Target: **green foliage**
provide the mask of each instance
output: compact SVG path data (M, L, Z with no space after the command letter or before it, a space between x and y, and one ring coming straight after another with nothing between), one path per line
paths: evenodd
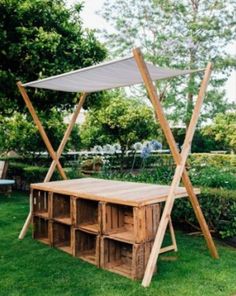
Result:
M236 168L236 155L232 154L231 155L219 154L196 153L194 153L189 155L188 162L189 166L192 167L198 168L206 166L213 166L219 168L228 168L230 172L231 171Z
M140 173L134 174L130 172L129 173L125 172L118 173L116 172L110 172L101 173L99 176L103 178L110 179L114 179L126 181L136 182L140 182L156 184L163 184L165 185L170 183L171 182L174 171L173 166L172 168L168 166L161 166L151 170L142 170Z
M129 54L132 47L137 44L142 48L147 59L159 66L172 67L189 69L204 68L208 61L212 61L214 65L213 75L210 82L211 86L208 91L205 101L205 107L203 110L201 119L205 120L209 118L214 118L215 114L221 112L225 112L231 105L224 100L225 94L222 87L228 79L229 74L236 65L236 59L225 51L225 47L236 38L235 21L235 0L225 1L205 0L197 1L193 0L189 1L181 0L177 1L149 0L120 0L116 1L106 0L101 13L114 30L105 31L103 34L107 41L107 45L114 55ZM157 85L160 91L160 97L166 110L172 109L172 113L168 112L169 117L178 124L182 122L188 125L195 99L194 98L199 87L200 79L200 75L196 74L170 81L158 82Z
M203 187L220 188L232 189L236 190L236 173L234 174L230 172L227 172L227 169L220 168L209 166L200 169L198 168L192 168L190 171L190 177L194 185L205 186Z
M83 30L80 18L80 13L83 6L77 4L75 9L68 9L63 0L0 0L0 9L1 13L0 28L0 83L1 87L0 92L0 114L12 114L13 110L23 110L24 104L15 83L18 79L24 82L35 80L49 76L58 74L83 67L89 66L104 59L106 54L104 47L98 42L94 35L93 31ZM29 93L34 105L41 110L51 109L54 106L67 110L73 106L76 99L74 94L70 94L59 92L29 89Z
M199 201L205 217L210 228L217 234L224 238L232 237L236 236L236 191L234 190L219 189L207 188L202 188L201 193L199 197ZM199 227L191 206L190 202L186 199L182 199L180 200L176 200L173 213L173 217L176 221L181 222L186 222L193 225L197 228Z
M11 178L16 180L16 185L17 189L26 190L28 189L30 184L33 183L43 182L44 179L48 171L49 167L41 166L31 165L21 162L17 161L19 162L9 162L9 165L7 174L8 178ZM72 167L67 167L64 169L66 173L67 177L72 179L81 177L81 175L78 166L70 166ZM61 178L59 173L56 168L52 177L52 180L60 180Z
M130 148L135 142L157 137L157 126L155 123L152 109L136 100L124 98L124 97L119 96L117 97L112 97L108 104L104 105L103 108L89 111L86 115L86 119L84 123L81 127L81 131L80 133L82 142L85 147L92 147L96 145L104 145L118 142L121 146L121 150L125 151Z
M220 150L222 151L224 147L222 147L221 143L215 141L214 137L210 135L205 135L203 132L203 128L198 128L200 129L196 129L192 142L191 152L194 153L200 153L213 151ZM186 134L186 129L184 128L172 128L172 132L174 136L175 140L178 144L180 148L183 144ZM168 148L168 144L165 138L163 140L163 146Z
M216 143L220 143L225 150L231 150L235 152L236 152L236 112L229 112L225 114L221 113L216 116L212 124L204 128L203 133L206 137L207 136L213 137L216 142Z
M37 129L30 116L18 113L14 113L13 117L6 117L0 116L0 141L1 145L0 148L0 152L5 152L13 150L23 157L37 157L36 152L45 152L46 148L44 143ZM63 112L59 112L55 109L51 109L51 111L46 113L40 113L40 117L44 126L46 132L55 150L57 149L61 141L63 136L66 129L66 125L63 121L63 119L66 114ZM66 146L65 151L69 149L75 150L80 148L80 138L78 132L78 127L76 124L73 129L72 133Z

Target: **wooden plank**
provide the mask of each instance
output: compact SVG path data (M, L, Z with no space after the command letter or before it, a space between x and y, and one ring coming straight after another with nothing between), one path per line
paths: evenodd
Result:
M177 246L175 234L172 222L172 220L170 217L169 222L169 228L171 237L172 243L174 247L174 251L177 252Z
M50 182L44 183L32 184L31 188L35 189L51 191L55 193L59 193L83 198L88 199L107 202L113 202L118 204L122 204L136 206L140 206L148 204L153 204L158 202L162 202L166 200L170 186L165 186L150 184L146 184L144 188L142 183L128 182L106 180L102 180L93 178L85 178L81 179L77 179L71 180ZM119 190L115 191L117 187L121 188L126 185L126 188L139 188L131 195L123 193L118 195ZM185 188L179 187L175 192L175 198L187 197L187 192ZM109 194L105 194L100 187L105 187L108 186L109 190ZM95 189L98 187L98 190Z
M167 246L160 249L159 254L160 254L171 251L175 251L175 246L173 245L169 245L171 246Z
M44 182L46 182L50 181L51 178L57 164L57 162L60 158L66 144L73 128L79 114L86 98L87 94L85 93L83 93L80 98L79 102L77 105L75 110L73 114L70 122L68 126L61 142L56 153L57 157L57 159L58 160L54 159L53 160L48 171L46 176L44 180Z
M174 177L171 186L164 209L152 250L147 266L143 280L142 285L146 287L150 284L151 280L159 253L166 229L170 215L174 202L175 189L179 186L179 183L185 168L185 164L191 145L192 139L196 126L197 120L199 116L201 107L203 102L204 93L205 93L210 76L211 70L211 64L208 64L205 73L200 89L196 104L194 108L193 113L188 130L187 131L181 155L176 157L174 156L179 155L174 138L164 114L163 110L152 81L146 65L144 61L141 53L139 49L134 49L133 51L134 57L148 92L161 126L169 144L173 155L177 164Z
M28 229L31 223L33 215L33 198L32 189L30 194L29 201L30 206L29 213L25 222L19 235L18 239L22 240L25 236Z

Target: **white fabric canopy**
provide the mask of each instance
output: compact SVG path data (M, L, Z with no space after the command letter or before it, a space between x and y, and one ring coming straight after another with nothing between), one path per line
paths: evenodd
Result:
M87 93L109 89L143 83L141 75L135 61L134 57L127 57L121 59L99 64L97 65L69 72L59 75L23 84L22 86L48 89L69 92L87 92ZM150 63L146 63L152 79L154 81L191 73L201 71L202 70L183 70L163 68L157 67Z

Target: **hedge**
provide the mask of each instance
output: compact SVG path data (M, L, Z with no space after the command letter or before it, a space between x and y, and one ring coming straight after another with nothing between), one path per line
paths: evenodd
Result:
M43 181L48 171L49 167L37 166L31 166L27 164L21 163L10 162L9 165L7 174L8 178L12 178L16 181L15 188L21 190L29 190L29 185L32 183L44 182ZM71 168L66 168L64 169L69 178L76 178L81 177L79 170L77 167L69 167ZM59 180L60 176L56 168L55 171L51 179L52 180Z
M236 237L236 190L230 190L210 188L201 188L201 193L199 196L199 201L203 212L208 224L210 228L214 233L222 238ZM175 203L173 213L173 218L174 222L186 222L195 227L198 228L198 223L196 219L191 205L188 199L178 199Z

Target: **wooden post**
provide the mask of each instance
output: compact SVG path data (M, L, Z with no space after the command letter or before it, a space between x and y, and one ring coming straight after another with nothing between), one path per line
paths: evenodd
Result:
M23 226L18 238L21 240L23 239L26 234L27 231L31 223L32 218L33 214L33 192L31 189L30 198L30 209L26 220Z
M206 69L197 100L186 136L181 155L179 153L172 133L167 120L166 119L163 110L146 65L143 59L143 57L139 49L134 49L133 54L151 100L169 145L173 156L177 165L174 176L164 209L160 223L146 269L142 284L144 287L149 286L155 267L161 247L168 222L170 217L174 202L176 188L179 186L180 180L184 172L183 181L190 198L191 201L198 220L211 253L214 258L218 258L217 250L216 249L209 230L203 215L196 196L193 192L192 185L185 169L185 165L190 148L200 111L203 101L203 99L211 73L211 64L209 63Z
M57 166L60 174L62 178L66 180L67 178L63 169L60 163L59 159L62 153L66 143L71 133L73 127L81 109L86 97L85 93L82 95L70 122L58 149L56 154L40 121L31 102L25 89L19 81L17 85L29 111L31 113L33 120L37 127L47 148L49 153L53 160L48 172L43 182L48 182L50 179L54 171L56 166ZM30 209L29 213L25 222L18 238L23 239L30 225L32 218L33 213L32 206L32 196L30 196Z
M53 160L46 176L44 180L44 182L49 182L54 171L57 163L62 153L70 135L77 118L83 105L87 95L86 93L83 93L80 98L79 102L77 105L70 122L65 133L61 142L56 153L57 156L57 160L54 160Z
M21 83L22 82L18 82L17 85L24 100L29 111L30 112L34 122L37 127L46 146L49 153L53 160L55 160L56 163L60 174L63 179L67 179L66 175L62 167L52 146L44 129L39 119L31 102L25 89Z
M173 246L175 252L177 252L177 246L175 234L172 222L172 220L170 217L169 222L169 229L172 242Z

